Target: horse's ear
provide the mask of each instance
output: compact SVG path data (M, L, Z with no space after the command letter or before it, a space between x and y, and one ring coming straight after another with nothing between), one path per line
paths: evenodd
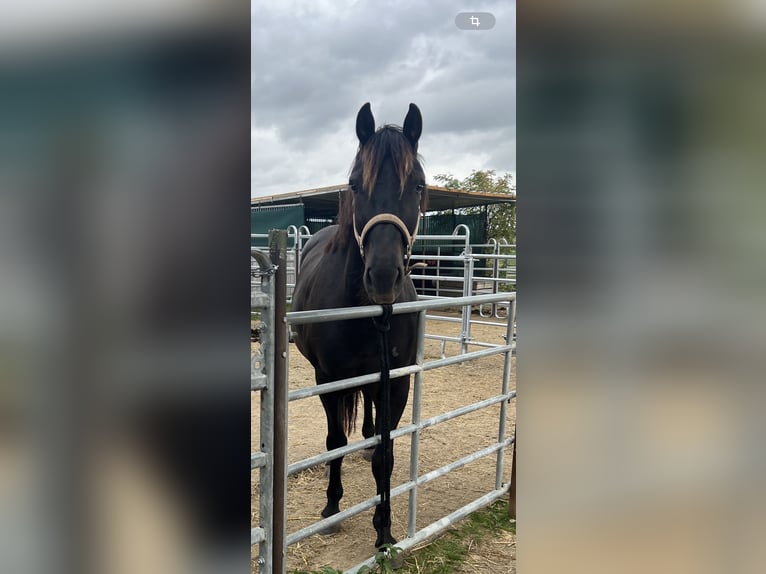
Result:
M417 150L418 142L422 132L422 118L420 110L414 103L410 103L408 112L403 123L403 133L415 150Z
M375 123L369 102L367 102L359 110L356 121L356 132L359 140L362 145L375 133Z

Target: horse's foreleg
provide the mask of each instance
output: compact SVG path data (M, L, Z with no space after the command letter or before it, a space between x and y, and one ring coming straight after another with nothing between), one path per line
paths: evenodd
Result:
M381 489L385 472L390 482L394 463L393 441L389 441L387 445L381 444L377 445L373 454L372 469L379 493ZM409 392L410 377L392 378L391 383L391 411L390 430L395 429L398 425L405 408ZM386 513L383 507L380 503L376 507L373 519L373 525L377 533L377 538L375 544L376 548L380 548L385 544L396 544L396 540L391 534L391 519L390 512ZM380 406L376 403L375 425L376 431L380 434L383 422L380 416ZM384 456L384 448L388 448L388 467L384 468L383 460Z
M347 439L343 427L343 423L340 416L342 400L336 396L320 395L327 415L328 431L326 442L326 447L328 451L347 445ZM343 495L343 489L341 477L342 456L329 462L329 483L326 491L327 501L325 508L321 511L321 516L326 518L339 512L339 503ZM322 529L319 534L331 534L340 531L339 524Z

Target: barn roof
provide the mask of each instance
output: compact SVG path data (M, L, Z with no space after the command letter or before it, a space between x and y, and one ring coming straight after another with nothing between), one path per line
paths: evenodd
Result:
M302 204L307 218L333 218L338 212L339 193L348 186L338 185L268 196L251 198L251 207L285 206L293 204ZM516 201L515 195L471 192L428 185L428 211L439 211L510 202Z

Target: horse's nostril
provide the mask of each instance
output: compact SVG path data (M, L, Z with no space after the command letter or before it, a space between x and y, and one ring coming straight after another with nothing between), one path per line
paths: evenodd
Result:
M364 278L366 285L377 290L389 290L400 283L402 278L402 272L401 268L393 267L370 267L365 271Z

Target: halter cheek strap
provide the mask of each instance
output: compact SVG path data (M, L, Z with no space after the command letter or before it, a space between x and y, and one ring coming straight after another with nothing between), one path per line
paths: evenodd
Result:
M402 220L396 215L389 213L383 213L375 216L366 223L360 234L357 230L355 215L353 217L353 228L356 239L359 246L361 259L364 259L364 241L366 236L374 226L383 223L390 223L396 226L402 234L406 244L406 248L405 261L409 261L418 230L420 219L420 213L418 213L415 229L411 234Z

